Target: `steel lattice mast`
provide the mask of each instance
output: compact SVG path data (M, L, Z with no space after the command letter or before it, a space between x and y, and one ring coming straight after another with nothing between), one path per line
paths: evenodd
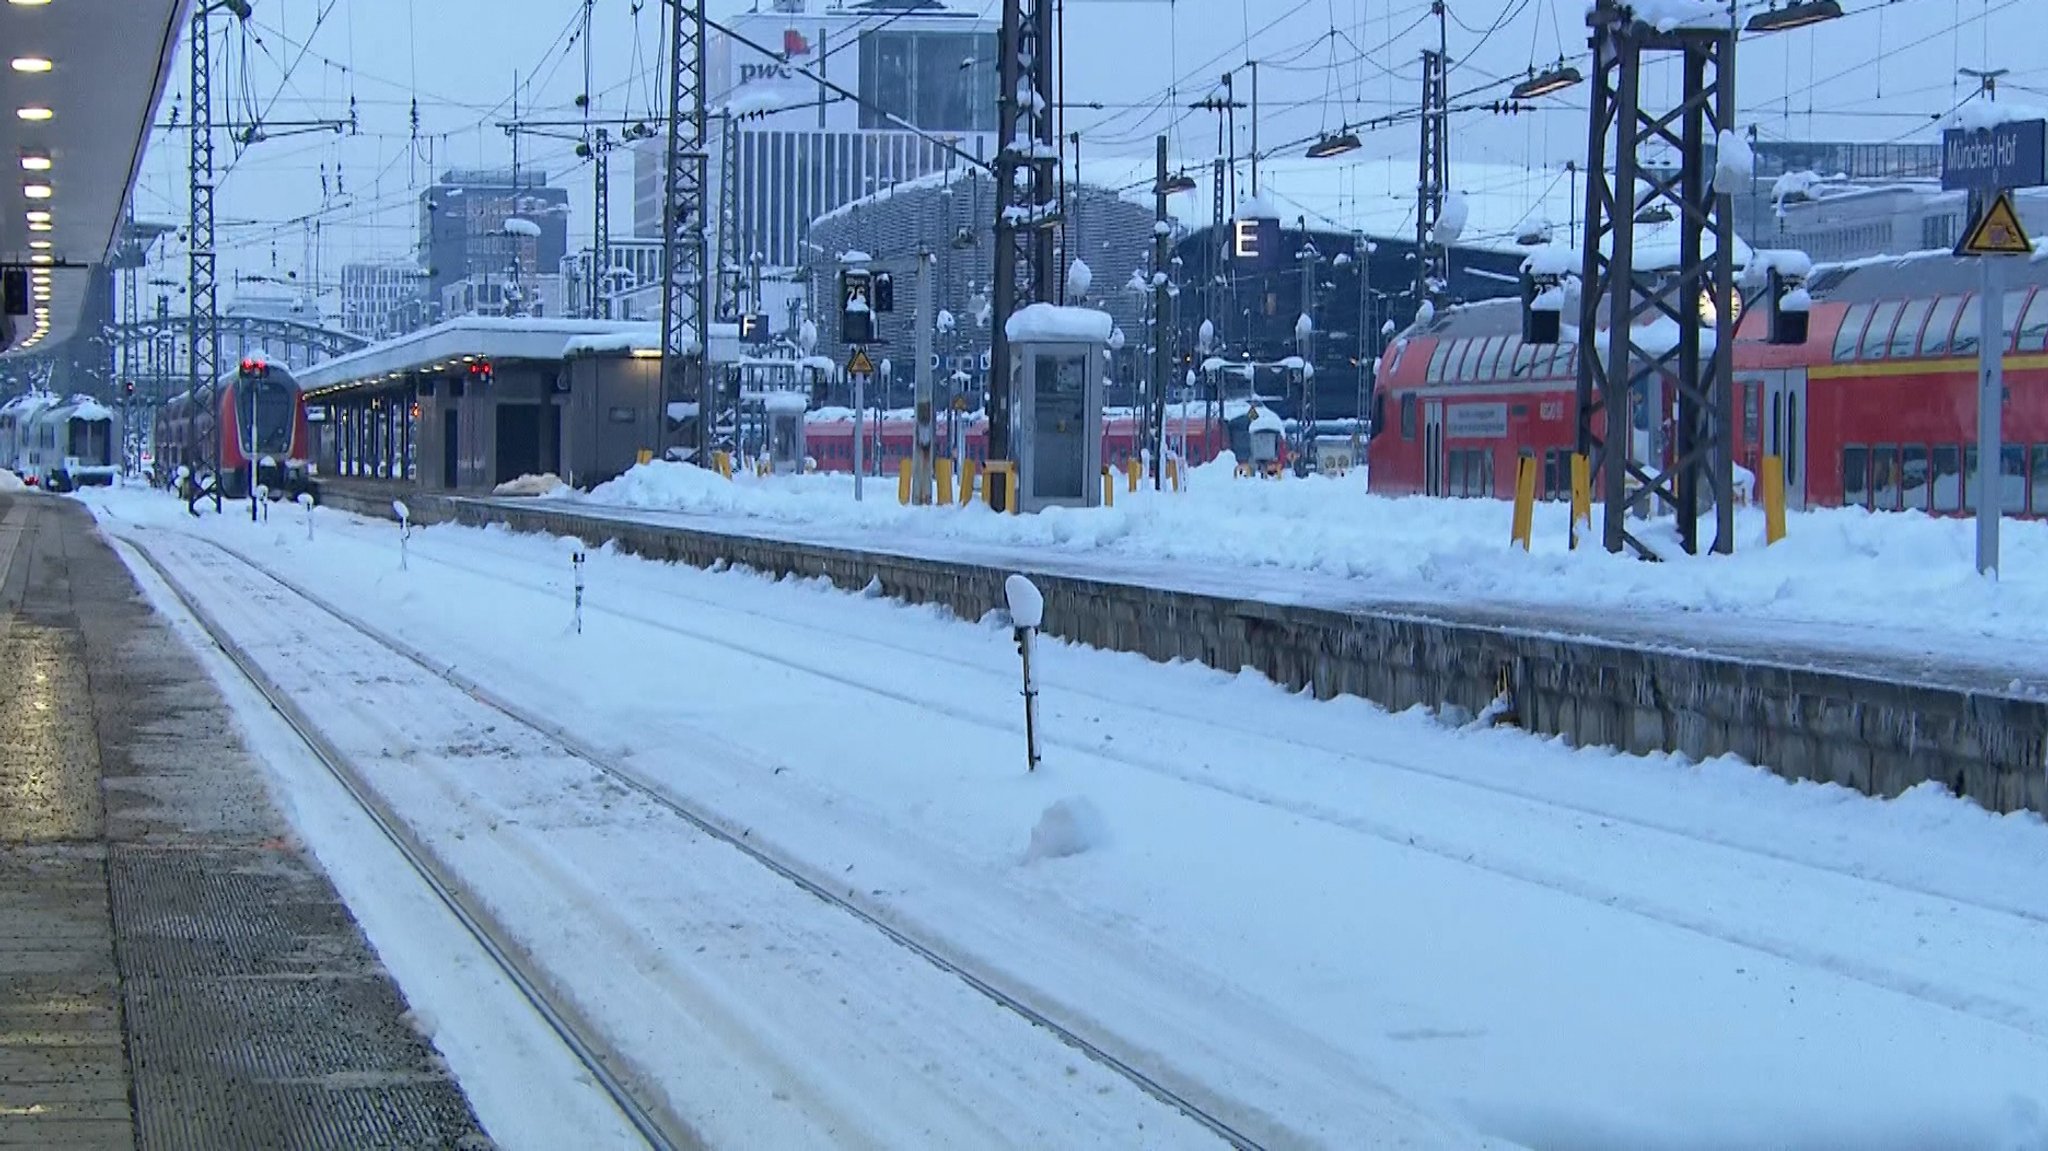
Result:
M211 396L219 381L214 195L215 191L211 99L210 47L207 22L210 5L202 4L193 11L190 28L190 143L188 169L189 195L188 243L189 247L188 391L195 402L203 393ZM211 440L215 510L219 510L222 502L220 469L222 457L221 430L217 399L214 395Z
M593 215L593 268L591 280L593 297L590 313L594 318L609 318L611 309L607 289L611 264L609 213L609 155L611 144L607 128L597 127L592 145L594 194Z
M1609 551L1655 555L1632 526L1664 504L1674 510L1685 551L1698 551L1700 501L1712 500L1715 552L1733 551L1732 440L1733 220L1727 198L1713 189L1705 155L1722 129L1733 129L1734 26L1657 31L1611 0L1602 0L1589 15L1593 61L1577 367L1577 448L1591 463L1604 515L1603 542ZM1673 106L1646 108L1641 104L1644 54L1677 53L1682 66L1681 96ZM1666 395L1676 392L1675 442L1667 463L1659 442ZM1658 173L1642 160L1649 149L1681 157L1677 169ZM1637 223L1665 223L1665 238L1639 246ZM1630 432L1640 403L1648 431L1641 446Z
M989 402L989 458L1012 458L1007 319L1026 304L1053 301L1055 280L1053 230L1060 216L1054 182L1059 159L1053 99L1053 0L1004 0L1000 45L1000 89L998 95L998 153L996 161L994 284Z
M707 132L703 66L706 40L704 0L671 0L663 261L662 392L664 407L686 396L698 403L694 459L708 465L714 409L711 374L706 368L709 327L709 309L705 201Z

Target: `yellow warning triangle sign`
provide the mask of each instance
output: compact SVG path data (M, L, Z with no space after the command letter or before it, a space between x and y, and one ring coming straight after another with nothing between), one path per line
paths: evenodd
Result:
M874 375L874 367L864 349L856 348L852 353L849 359L847 369L849 374L862 375Z
M2001 192L1992 202L1981 218L1975 221L1956 250L1956 254L1966 256L2031 255L2033 250L2031 241L2013 207L2009 194Z

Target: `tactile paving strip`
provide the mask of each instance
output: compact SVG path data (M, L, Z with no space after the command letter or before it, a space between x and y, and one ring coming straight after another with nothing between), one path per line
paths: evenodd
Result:
M458 1086L427 1043L403 1025L404 1006L328 884L297 857L265 845L184 847L114 845L109 864L138 1120L138 1144L142 1149L319 1148L487 1148Z

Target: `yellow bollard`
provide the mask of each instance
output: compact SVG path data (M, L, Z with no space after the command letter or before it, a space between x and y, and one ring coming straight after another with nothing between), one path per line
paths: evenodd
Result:
M940 457L935 462L935 473L937 489L937 504L943 506L956 503L954 483L953 460L949 457Z
M1115 476L1113 470L1105 466L1102 471L1103 507L1113 507L1115 498Z
M982 466L984 494L990 506L995 506L998 484L1004 494L1004 509L1011 514L1021 514L1018 505L1015 464L1011 461L992 461Z
M910 459L906 458L899 461L898 489L899 503L908 506L912 501L913 475L913 465Z
M643 449L638 450L637 459L638 464L646 464L652 461L654 454L651 449Z
M1134 457L1126 461L1125 468L1127 475L1129 492L1135 492L1139 490L1143 473L1143 464L1139 458Z
M1515 495L1511 534L1511 542L1520 544L1525 551L1530 549L1533 530L1533 507L1535 500L1537 480L1537 461L1532 455L1520 455L1518 459L1515 487Z
M732 464L730 454L722 450L713 452L713 459L714 469L724 478L730 479L732 475Z
M1786 535L1784 467L1782 457L1767 454L1762 461L1761 487L1766 520L1766 540L1767 546L1783 539Z
M1570 547L1574 549L1578 546L1581 528L1590 533L1591 526L1590 465L1588 456L1575 452L1570 458L1571 486L1571 496Z
M1178 492L1181 488L1180 462L1178 458L1169 458L1166 462L1165 475L1168 487L1172 490Z
M958 500L959 505L965 506L975 502L977 495L977 478L979 474L979 464L973 457L963 459Z

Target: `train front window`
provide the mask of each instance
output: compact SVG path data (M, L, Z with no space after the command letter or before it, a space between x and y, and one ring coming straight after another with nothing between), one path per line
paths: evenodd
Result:
M242 401L242 409L249 425L243 429L245 444L254 458L269 455L280 457L286 454L290 446L294 409L292 389L276 380L245 379L241 382L249 397Z

